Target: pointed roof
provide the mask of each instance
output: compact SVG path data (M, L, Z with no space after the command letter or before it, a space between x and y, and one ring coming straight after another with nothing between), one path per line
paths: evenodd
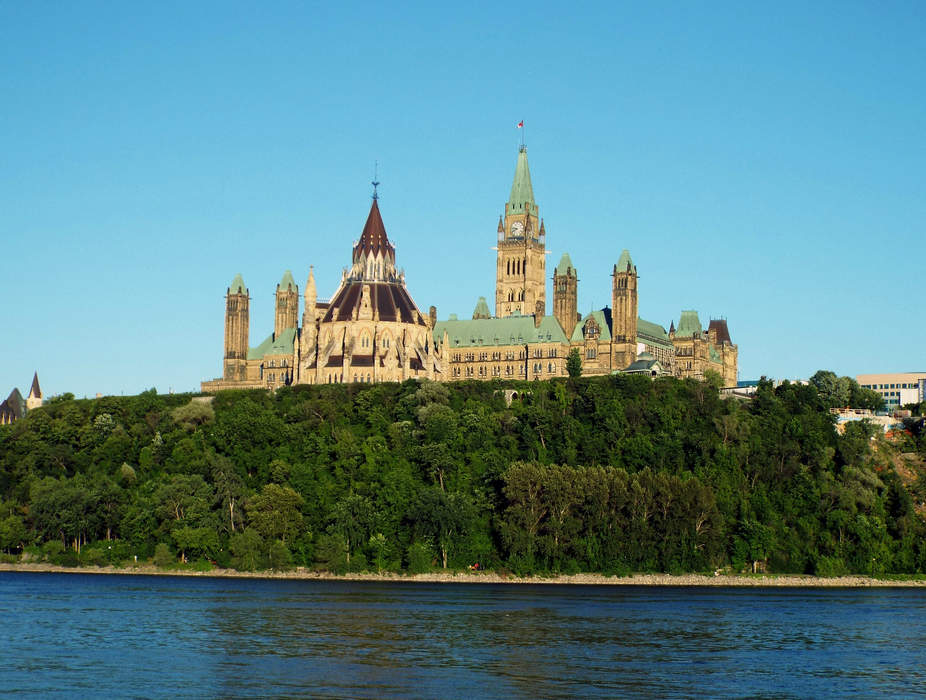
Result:
M729 331L726 319L710 319L708 331L716 330L717 342L722 344L727 343L732 345L732 340Z
M487 319L491 317L491 314L485 297L480 296L472 316L473 319Z
M629 268L632 272L635 268L628 250L627 249L623 249L616 267L616 272L626 272Z
M702 331L702 327L696 310L683 310L681 313L680 322L676 332L676 336L689 337L695 335L700 335Z
M18 420L25 416L26 406L25 401L17 388L14 388L8 397L3 403L8 419Z
M373 199L369 215L360 238L354 249L354 261L359 255L364 257L371 253L375 256L381 253L385 257L394 257L394 248L388 239L378 206L378 199Z
M522 213L526 211L530 213L536 214L537 210L532 187L528 163L526 146L522 145L519 150L517 164L506 213Z
M37 370L34 374L34 376L29 394L29 398L42 398L42 394L37 376Z
M238 272L233 279L228 292L230 294L247 294L247 289L243 280L242 275Z
M286 270L278 286L281 291L287 291L287 289L293 291L297 291L297 286L290 270Z
M555 275L564 276L571 273L573 277L577 275L577 272L572 262L568 252L564 252L558 264L555 269Z

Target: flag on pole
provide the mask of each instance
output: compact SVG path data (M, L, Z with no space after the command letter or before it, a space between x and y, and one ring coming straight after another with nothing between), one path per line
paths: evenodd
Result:
M522 120L517 124L517 128L523 128L524 124L524 121Z

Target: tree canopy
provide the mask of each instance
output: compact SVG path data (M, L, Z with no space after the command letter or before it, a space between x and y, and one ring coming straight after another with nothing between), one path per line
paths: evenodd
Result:
M903 479L872 446L873 431L866 423L850 423L840 435L828 408L874 401L865 391L832 373L818 372L808 385L760 383L752 401L723 397L712 383L625 375L532 382L483 382L305 386L219 393L215 398L156 394L83 400L63 397L0 429L0 549L8 556L39 556L69 564L154 558L161 562L202 560L249 570L300 565L336 570L421 570L428 567L506 567L519 573L548 572L704 571L720 567L806 573L926 572L926 527L915 506L926 494L923 478ZM926 451L920 429L912 449ZM506 389L516 389L516 397L506 402Z

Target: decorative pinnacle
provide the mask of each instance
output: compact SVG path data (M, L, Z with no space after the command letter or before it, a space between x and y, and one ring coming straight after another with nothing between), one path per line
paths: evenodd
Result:
M377 176L378 170L378 161L374 161L374 178L371 183L373 186L373 191L372 200L378 200L378 194L377 189L380 183Z

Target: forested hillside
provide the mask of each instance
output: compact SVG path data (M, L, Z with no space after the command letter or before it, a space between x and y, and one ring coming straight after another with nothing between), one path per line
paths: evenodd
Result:
M518 573L557 572L704 571L721 567L821 574L926 572L926 528L902 482L873 449L868 425L853 422L841 437L816 386L762 384L752 402L721 398L711 383L628 376L546 382L303 386L276 391L224 392L210 399L147 392L135 397L90 400L56 399L0 432L0 548L9 555L72 564L154 560L160 564L202 560L243 569L310 566L334 570L427 570L430 566L508 568ZM505 389L520 393L507 406Z

